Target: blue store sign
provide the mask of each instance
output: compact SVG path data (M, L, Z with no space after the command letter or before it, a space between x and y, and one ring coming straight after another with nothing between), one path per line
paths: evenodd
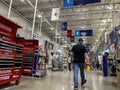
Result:
M80 30L75 30L75 37L79 37L80 35Z
M67 22L62 22L61 29L63 31L67 31Z
M101 0L64 0L64 6L71 6L80 5L84 5L88 4L97 3L101 2Z
M64 0L64 4L65 8L67 6L73 6L74 4L74 0Z
M93 36L93 30L80 30L80 36Z

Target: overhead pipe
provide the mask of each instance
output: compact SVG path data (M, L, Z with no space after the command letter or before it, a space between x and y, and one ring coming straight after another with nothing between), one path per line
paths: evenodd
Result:
M11 11L12 10L16 13L22 17L31 24L32 24L32 22L24 16L22 15L20 14L22 13L20 13L15 9L11 7ZM5 1L1 1L2 3L9 7L9 6Z
M42 28L42 24L43 18L41 16L40 28L40 38L41 36Z
M32 31L31 39L33 39L34 31L35 27L35 23L37 10L37 6L38 0L36 0L35 6L34 10L35 8L33 20Z
M57 38L58 30L57 32L58 28L58 22L57 20L56 27L56 31L55 35L56 39L55 37L56 44L55 45L55 51L57 48Z
M33 8L35 8L33 4L32 4L30 0L26 0L29 5ZM46 22L47 22L50 27L53 27L45 17L43 17ZM36 9L37 13L41 14L38 9ZM55 29L55 28L54 27L54 29Z
M8 14L8 19L10 16L12 5L13 0L10 0L10 2Z

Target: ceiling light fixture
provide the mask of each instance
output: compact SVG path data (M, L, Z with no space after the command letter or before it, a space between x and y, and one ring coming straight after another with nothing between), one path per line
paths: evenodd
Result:
M42 16L43 15L38 15L38 18L41 18Z
M96 40L97 43L99 40Z
M102 28L98 30L103 31L106 29Z
M113 9L113 6L111 5L107 7L109 10Z
M103 23L106 23L108 21L106 20L102 20Z
M21 2L24 2L24 0L21 0Z
M49 29L54 30L54 28L52 27Z

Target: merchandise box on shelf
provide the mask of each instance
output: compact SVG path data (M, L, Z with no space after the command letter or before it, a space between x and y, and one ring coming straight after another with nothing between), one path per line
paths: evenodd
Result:
M28 39L30 40L25 40L24 54L24 59L22 69L22 74L27 74L32 75L33 73L33 72L35 65L34 65L36 61L35 62L34 56L35 58L36 48L38 48L38 44L39 44L38 40L32 40Z
M20 74L20 73L16 75L18 75L17 78L15 77L16 71L14 65L15 65L16 53L16 44L15 40L16 34L18 28L21 28L21 26L20 26L8 19L0 15L0 85L3 84L8 83L12 81L16 81L16 84L19 84Z

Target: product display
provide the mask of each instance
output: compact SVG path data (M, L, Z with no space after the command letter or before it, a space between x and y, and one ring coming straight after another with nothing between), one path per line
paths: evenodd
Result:
M24 59L22 69L22 74L28 74L32 75L34 70L34 68L33 68L35 64L34 65L35 61L34 58L36 50L37 47L38 49L38 40L25 40L24 54Z
M17 28L21 28L22 27L9 20L0 15L0 85L3 84L4 84L8 83L12 81L17 81L14 83L19 84L19 82L21 75L21 68L23 60L22 58L23 56L22 51L23 53L23 45L20 45L17 41L16 43L16 38L15 40ZM20 56L20 61L18 61L18 56L19 58L18 54L22 54Z
M39 50L37 54L36 52L35 58L36 56L36 61L37 61L35 65L36 65L36 70L35 68L34 72L35 70L34 75L43 77L46 76L46 62L45 64L46 53L40 50Z

